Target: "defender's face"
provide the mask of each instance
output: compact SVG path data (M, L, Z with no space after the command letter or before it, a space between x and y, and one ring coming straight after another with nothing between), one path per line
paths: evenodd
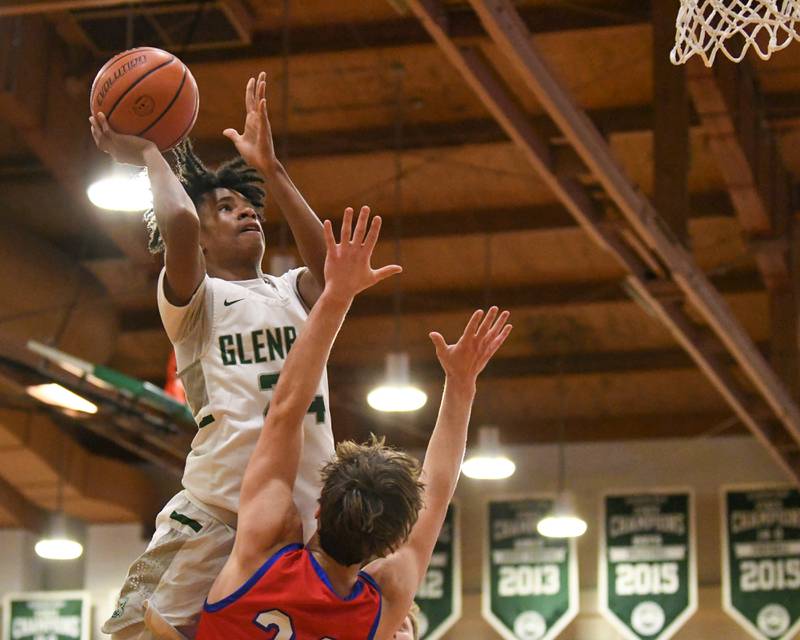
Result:
M265 248L265 239L259 216L251 203L240 194L228 189L219 188L204 195L198 211L201 222L201 245L205 250L207 258L219 264L228 264L232 261L237 264L244 259L260 264Z
M401 626L395 633L392 640L414 640L412 623L409 616L406 616Z

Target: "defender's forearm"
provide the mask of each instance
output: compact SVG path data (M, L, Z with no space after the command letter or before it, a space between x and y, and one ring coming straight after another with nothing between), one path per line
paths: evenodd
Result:
M426 505L438 504L442 510L442 517L454 493L465 451L470 416L476 389L474 380L463 380L447 378L445 384L442 399L436 425L430 439L423 466L423 475L426 486Z
M352 301L333 297L327 291L323 293L310 313L306 325L293 345L285 363L271 402L264 431L274 428L298 428L312 401L325 367L334 341Z

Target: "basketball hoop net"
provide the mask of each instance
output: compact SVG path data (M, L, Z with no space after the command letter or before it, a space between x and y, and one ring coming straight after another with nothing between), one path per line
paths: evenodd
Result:
M772 53L786 47L794 40L800 41L800 0L682 0L676 23L676 43L670 54L671 63L678 65L684 63L695 54L701 57L706 66L711 67L719 51L735 63L741 61L751 46L761 59L767 60Z

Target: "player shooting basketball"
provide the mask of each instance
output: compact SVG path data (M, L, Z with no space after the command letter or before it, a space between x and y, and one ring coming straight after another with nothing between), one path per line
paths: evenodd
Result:
M222 164L215 172L205 167L189 146L177 150L177 177L153 143L138 137L115 134L102 114L90 119L92 134L98 147L119 162L147 167L153 193L154 209L146 216L153 252L163 251L165 265L158 282L158 305L163 324L176 352L178 370L199 429L193 441L183 478L183 490L168 502L157 518L155 534L144 554L131 566L114 614L102 629L119 640L150 637L143 624L145 601L170 624L192 638L205 596L233 546L242 473L261 430L265 409L288 354L306 322L308 310L316 301L324 283L325 244L320 220L301 196L275 155L266 105L266 78L264 73L248 81L245 98L247 115L243 134L228 128L223 134L233 142L242 157ZM321 484L319 469L334 453L328 405L327 378L318 375L303 423L304 446L294 493L307 540L316 526L314 515ZM261 272L265 241L261 221L264 193L260 185L263 175L270 193L290 227L307 268L295 269L278 278Z
M381 222L377 217L368 228L368 209L363 208L353 230L351 210L344 214L340 244L336 244L329 220L324 224L326 245L325 287L287 361L242 484L238 527L233 551L212 588L198 628L198 640L249 640L263 636L279 640L326 640L382 640L392 638L405 619L429 561L459 475L478 375L509 334L508 313L475 311L458 342L449 346L438 332L430 334L446 378L440 410L421 471L416 460L375 440L361 446L348 441L337 445L336 459L324 467L318 514L319 528L307 546L303 546L301 518L292 496L304 444L301 423L336 336L354 296L401 268L391 265L374 271L369 264Z

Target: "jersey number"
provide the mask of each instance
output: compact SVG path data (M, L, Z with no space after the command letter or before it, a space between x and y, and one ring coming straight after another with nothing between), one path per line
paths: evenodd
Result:
M314 414L317 423L324 423L325 419L326 409L323 397L318 395L314 399L306 413ZM261 374L259 377L259 387L261 391L269 391L276 387L280 374ZM263 414L265 416L269 407L268 402Z
M295 636L295 632L291 618L283 612L277 609L273 609L259 613L253 621L255 625L270 635L268 636L269 640L292 640ZM319 640L335 640L328 637L324 637Z

